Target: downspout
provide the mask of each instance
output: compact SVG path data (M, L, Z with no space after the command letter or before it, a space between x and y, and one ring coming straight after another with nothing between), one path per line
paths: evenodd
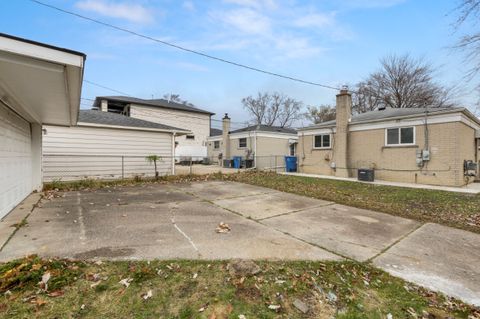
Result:
M176 134L175 130L172 134L172 175L175 175L175 138Z
M256 166L257 162L257 131L254 131L254 143L255 141L254 146L254 165L252 169L256 169L257 165Z

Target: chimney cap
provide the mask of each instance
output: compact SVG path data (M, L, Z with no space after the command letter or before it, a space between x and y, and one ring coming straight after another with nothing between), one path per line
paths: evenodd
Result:
M340 89L340 91L338 95L350 94L349 93L349 89L348 85L342 85Z
M227 112L226 114L225 112L225 116L222 118L225 120L230 119Z

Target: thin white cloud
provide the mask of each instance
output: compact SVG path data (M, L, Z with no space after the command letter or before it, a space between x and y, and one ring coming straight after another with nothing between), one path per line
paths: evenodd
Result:
M276 9L277 7L277 2L274 0L224 0L223 3L233 4L244 7L249 7L257 9L263 8L272 9Z
M226 24L243 33L252 34L266 34L270 33L271 27L271 23L270 19L266 16L255 10L247 8L243 8L234 10L219 12L215 14L222 20Z
M173 65L179 68L191 71L200 72L206 72L210 71L208 68L198 64L186 62L179 62Z
M332 12L327 14L325 13L313 13L300 16L293 21L293 25L298 27L307 28L317 28L322 29L334 25L335 21L335 14L336 13Z
M139 4L131 3L122 3L104 0L83 0L78 2L74 5L80 9L86 11L94 12L101 15L109 17L128 20L128 21L140 24L148 24L153 23L154 19L152 11L143 6Z
M342 0L344 1L340 2L341 6L344 6L352 8L385 8L394 6L398 5L407 1L408 0Z
M195 12L195 4L191 1L184 1L182 5L182 6L185 10L193 12L194 10Z

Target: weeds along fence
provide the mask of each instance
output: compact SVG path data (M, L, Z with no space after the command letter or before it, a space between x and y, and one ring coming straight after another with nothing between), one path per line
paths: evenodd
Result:
M72 181L88 179L102 179L106 180L123 179L128 179L136 177L144 177L146 178L155 176L155 164L145 158L151 154L139 155L99 155L43 154L43 178L44 182L62 181ZM159 176L171 175L206 174L219 172L226 173L233 173L246 170L257 170L277 172L281 172L285 171L285 161L283 155L271 155L269 156L258 156L254 157L253 165L247 165L244 158L240 163L240 168L236 167L223 167L224 161L216 157L208 157L204 158L200 161L195 161L187 157L168 157L162 156L156 163Z
M136 176L147 177L155 177L155 165L147 160L145 155L132 156L114 155L85 155L43 154L43 179L45 182L60 181L71 181L85 179L113 179L132 178ZM157 162L157 170L160 176L173 174L172 157L161 157Z

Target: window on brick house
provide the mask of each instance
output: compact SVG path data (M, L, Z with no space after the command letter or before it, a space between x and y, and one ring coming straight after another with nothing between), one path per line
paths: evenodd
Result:
M317 149L327 149L331 147L331 135L329 134L322 134L320 135L315 135L314 138L314 148Z
M415 132L414 127L404 127L402 128L392 128L386 129L386 145L389 146L412 145L415 143Z
M238 147L241 148L246 148L247 146L247 138L240 138L239 141Z

